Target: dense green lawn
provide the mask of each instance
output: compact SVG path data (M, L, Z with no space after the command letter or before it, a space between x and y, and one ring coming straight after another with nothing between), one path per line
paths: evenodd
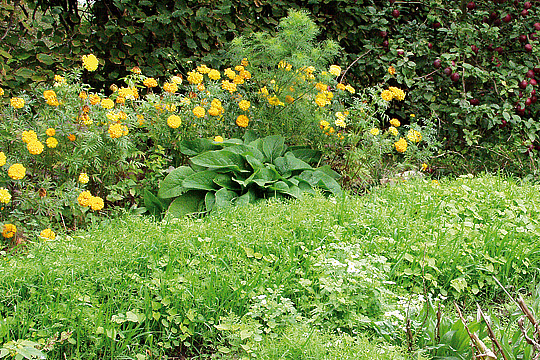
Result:
M438 184L420 180L377 189L367 196L336 199L317 196L289 202L269 201L253 206L227 209L201 219L176 219L155 223L150 218L127 216L110 220L86 231L30 246L19 254L0 257L0 344L21 339L55 343L47 358L90 359L153 359L165 354L179 358L183 355L220 356L233 359L254 356L265 359L403 359L404 349L373 341L373 322L386 319L389 311L400 311L399 295L429 294L470 301L474 298L486 304L501 292L492 280L494 276L513 291L530 289L537 273L540 256L538 238L540 197L537 186L517 185L513 180L484 176L476 179L464 178ZM403 325L397 321L393 343L399 344ZM50 339L63 333L63 338Z

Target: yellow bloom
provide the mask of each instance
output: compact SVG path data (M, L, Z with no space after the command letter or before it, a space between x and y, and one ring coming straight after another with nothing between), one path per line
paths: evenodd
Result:
M321 91L326 91L328 89L327 85L324 84L319 82L319 83L316 84L315 87L318 91L323 92Z
M241 72L240 72L239 76L245 79L251 79L251 73L249 71L245 70Z
M32 130L28 130L30 131L23 131L21 138L22 138L22 141L28 144L30 142L34 140L37 140L37 134Z
M12 97L10 101L12 107L16 109L20 109L20 108L24 107L25 103L25 101L23 98L17 97Z
M58 144L58 140L54 137L48 137L46 141L46 143L47 147L52 148L56 148Z
M45 133L46 133L47 136L53 136L57 133L56 132L54 128L48 128Z
M215 80L219 80L221 77L220 72L217 70L213 69L209 71L208 74L207 74L210 79Z
M43 93L44 98L47 100L50 98L56 98L56 93L52 90L45 90Z
M54 81L60 83L65 83L65 78L63 76L59 75L54 75Z
M89 205L93 211L97 211L102 210L104 206L104 202L102 198L101 197L93 196L89 199Z
M335 125L341 127L341 128L345 128L346 126L346 114L345 114L342 112L336 112L335 115L337 118L336 122L335 120Z
M200 83L202 84L198 84L197 86L197 90L203 92L201 91L205 91L205 87L204 84Z
M163 84L163 88L166 92L173 93L177 92L178 91L178 87L176 83L169 83L167 82Z
M98 65L98 59L92 54L88 55L84 55L82 56L83 66L86 70L90 71L94 71L97 69Z
M114 103L110 98L109 100L108 98L101 101L101 106L105 109L112 109L114 107Z
M222 102L218 99L213 99L211 102L211 106L213 107L220 108L222 107Z
M294 98L292 96L288 95L287 96L286 94L285 99L287 103L292 103L294 102Z
M270 105L277 106L283 106L285 105L282 101L281 102L277 96L271 96L273 97L268 97L268 99L267 99Z
M4 166L6 163L6 156L4 152L0 152L0 166Z
M85 100L83 99L87 99L88 96L86 92L85 91L81 91L79 94L79 98Z
M321 120L319 124L320 128L323 130L324 130L328 129L330 124L329 123L329 122L325 120Z
M346 90L353 94L355 93L355 91L354 87L350 86L352 85L347 85L346 88Z
M127 128L126 126L119 123L115 123L115 124L110 125L108 131L109 134L112 139L119 138L124 135L126 134Z
M338 83L336 86L337 89L340 90L344 91L346 88L346 86L342 83Z
M78 203L82 206L85 207L89 206L90 202L90 200L92 197L90 191L84 191L80 193L77 199Z
M410 128L407 134L407 138L409 141L417 143L421 141L422 140L422 136L421 133L416 130Z
M266 86L262 88L260 88L259 93L260 94L262 94L264 96L268 96L269 94L268 90L267 90Z
M386 101L391 101L393 98L393 92L389 90L383 90L381 94L382 99Z
M208 111L208 114L212 116L219 116L222 112L223 110L220 108L214 107L212 105Z
M146 78L145 80L144 78L143 85L146 86L147 88L151 88L159 86L158 85L157 81L153 78Z
M438 181L439 180L434 180L436 179L432 180L432 184L436 186L439 186L440 185Z
M394 98L399 101L403 101L405 97L405 95L404 91L396 87L389 87L389 89L392 93Z
M79 178L78 176L78 181L83 184L87 184L89 181L89 175L88 177L87 173L80 173Z
M73 142L74 141L76 140L76 136L73 134L69 134L68 137L69 141Z
M45 239L54 240L56 236L56 234L50 228L46 228L40 232L40 236Z
M232 69L228 68L224 70L225 75L230 79L232 80L233 79L236 77L236 74Z
M167 120L167 125L172 128L174 129L178 128L181 124L181 118L177 115L173 115L175 114L171 115L170 115Z
M193 113L196 117L201 118L205 116L205 110L204 108L200 106L197 106L193 109Z
M337 77L338 76L341 74L341 68L339 66L335 65L331 65L329 69L330 74L331 74Z
M398 135L398 131L397 128L396 128L392 126L391 125L388 129L388 131L391 135L396 136Z
M92 105L96 105L100 103L101 101L100 97L99 96L95 94L91 94L89 97L90 103Z
M397 142L394 143L395 148L397 152L403 153L406 151L407 147L407 143L405 139L404 138L400 138Z
M213 139L214 142L222 142L224 141L223 137L218 135L219 136L215 136Z
M395 75L396 73L396 69L392 66L391 65L388 69L388 73L391 75Z
M426 171L428 169L428 165L426 163L422 163L421 167L421 171Z
M13 179L15 180L19 180L24 178L26 172L26 168L21 164L20 163L16 163L12 165L11 165L9 169L8 170L8 176Z
M203 75L201 73L194 71L190 71L189 73L188 71L188 75L187 79L190 84L198 84L202 83L203 79Z
M59 106L60 104L57 98L55 97L51 97L46 100L46 103L51 106Z
M415 116L415 114L410 114L410 117L414 118Z
M390 121L390 124L395 127L396 127L396 128L400 126L400 121L398 119L394 118L393 117Z
M38 155L42 153L44 149L44 147L42 143L38 140L32 140L27 144L27 148L30 153L34 155Z
M241 110L246 111L248 110L250 106L250 102L246 100L242 100L239 102L239 106Z
M197 67L197 71L202 74L207 74L212 70L206 66L207 65L203 65L205 64L201 65Z
M249 122L249 120L247 116L243 115L239 115L236 120L236 124L240 127L246 128L248 126Z
M126 100L127 99L121 96L118 96L116 99L116 103L120 104L124 104Z
M171 82L172 82L178 85L181 84L182 84L182 77L178 76L174 76L172 77L171 78Z
M239 75L237 76L235 76L234 80L233 78L233 83L239 85L244 83L245 81L244 82L244 77Z
M132 68L131 71L132 73L140 75L142 73L141 69L137 66L136 66Z
M0 96L3 96L4 95L4 91L3 88L0 88Z
M378 128L372 128L370 131L371 135L375 136L379 135L380 132Z
M112 84L110 87L110 90L114 92L118 91L119 88L118 87L116 84Z
M249 63L247 59L248 58L243 58L242 62L241 60L241 65L245 67L247 67Z
M11 199L11 195L8 190L2 187L1 189L0 187L0 202L6 204L8 204L9 203Z
M17 230L16 226L13 224L5 224L2 232L3 237L7 238L11 238L16 234Z
M222 83L222 89L227 90L231 93L234 93L237 89L237 87L235 83L232 83L227 80L223 80Z

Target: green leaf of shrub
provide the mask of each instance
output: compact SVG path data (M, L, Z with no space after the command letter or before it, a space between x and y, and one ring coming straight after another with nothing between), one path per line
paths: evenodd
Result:
M232 201L236 198L237 198L237 194L235 192L228 190L224 188L220 188L215 194L215 206L220 208L225 207L232 205Z
M224 150L210 151L206 152L198 155L190 159L193 164L209 168L210 169L229 169L238 171L243 172L247 171L245 168L245 162L244 158L240 155L236 153L223 149Z
M303 161L297 158L291 153L287 152L284 157L279 157L275 159L274 164L276 165L276 169L279 173L283 175L290 174L294 171L299 171L311 169L313 168L310 165Z
M220 188L215 181L220 182L229 177L225 174L221 174L214 170L204 170L206 171L197 172L190 175L183 180L182 185L185 188L189 189L208 190L210 191L217 190Z
M174 217L179 218L189 214L197 213L201 211L201 203L204 207L204 202L206 191L188 191L175 199L170 205L167 212L168 215Z
M195 173L190 167L182 166L175 169L165 177L165 179L161 182L159 191L158 196L163 199L176 197L187 191L187 190L182 184L185 178Z
M187 156L195 156L207 151L212 150L220 149L220 146L216 144L212 141L208 139L203 138L199 138L194 140L185 140L179 143L179 147L181 153Z

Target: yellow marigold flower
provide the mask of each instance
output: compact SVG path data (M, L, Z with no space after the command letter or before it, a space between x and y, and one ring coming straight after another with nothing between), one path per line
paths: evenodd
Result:
M346 127L346 123L343 119L337 118L339 119L336 119L334 123L336 124L334 125L341 127L341 128L345 128Z
M237 76L234 70L230 69L231 68L226 68L224 71L224 73L228 78L232 80L233 79Z
M405 139L404 138L400 138L397 142L394 143L395 148L397 152L403 153L406 151L407 147L407 143Z
M2 187L1 189L0 187L0 202L6 204L8 204L9 203L11 199L11 195L8 190Z
M318 91L323 92L321 91L326 91L328 89L327 85L324 84L319 82L319 83L316 84L315 87Z
M182 77L178 76L175 76L171 77L171 82L172 82L178 85L182 84Z
M61 83L65 82L65 78L63 76L59 75L54 75L54 81Z
M47 136L53 136L57 133L56 132L54 128L48 128L45 133L46 133Z
M110 84L110 90L114 92L118 91L119 88L118 87L116 84L112 84L111 86Z
M415 114L410 114L410 117L414 118L415 116Z
M421 133L416 130L410 128L407 134L407 138L409 141L417 143L421 141L422 140L422 136Z
M88 96L86 92L85 91L81 91L79 94L79 98L85 100L83 99L87 99Z
M237 65L236 67L235 65L235 70L238 72L244 71L245 70L243 66L241 65Z
M211 106L208 111L208 114L212 116L219 116L221 114L222 110L219 108Z
M237 87L235 83L231 83L231 82L227 80L223 80L222 83L222 89L227 90L231 93L234 93L237 89Z
M391 75L395 75L396 73L396 69L392 66L391 65L388 69L388 73Z
M188 75L187 79L190 84L198 84L202 83L203 79L203 75L201 73L194 71L190 71L189 73L188 71Z
M370 134L374 136L375 136L379 135L380 131L378 128L373 128L370 130Z
M206 113L204 108L200 106L196 106L193 110L193 113L196 117L201 118L205 116L205 112Z
M110 99L107 98L107 99L102 100L101 103L102 108L107 109L112 109L114 106L114 102Z
M23 142L28 143L34 140L37 140L37 134L32 130L28 130L30 131L23 131L21 137Z
M170 115L167 120L167 125L172 128L174 129L178 128L181 124L181 118L177 115Z
M311 74L316 70L314 66L309 66L305 68L304 71L309 74Z
M210 72L212 70L206 66L207 65L203 65L205 64L198 66L197 68L197 72L201 73L202 74L206 74Z
M44 149L44 147L42 143L38 140L32 140L27 144L27 148L30 153L34 155L38 155L42 153Z
M221 108L222 106L222 102L218 99L213 99L211 103L211 107Z
M127 118L127 114L123 111L118 111L118 113L117 114L120 120L126 120Z
M436 186L439 186L440 185L438 181L439 180L434 179L433 181L432 179L432 184Z
M89 181L89 175L88 177L87 173L80 173L79 178L78 176L78 181L83 184L87 184Z
M10 101L12 107L16 109L18 109L23 108L25 104L25 100L23 98L19 97L12 97Z
M233 79L233 83L236 84L243 84L245 82L244 77L243 77L239 75L237 76Z
M421 167L421 171L426 171L428 169L428 165L426 163L422 163Z
M55 232L50 229L51 228L46 228L40 232L40 236L45 239L52 240L54 240L56 236Z
M335 65L331 65L329 69L330 74L331 74L337 77L338 76L341 74L341 68L339 66Z
M213 80L219 80L221 77L220 72L217 70L213 69L208 72L208 77Z
M0 152L0 166L4 166L6 164L6 160L7 160L6 156L4 152Z
M0 96L3 96L4 94L4 89L2 88L0 88Z
M247 58L243 58L242 62L241 60L241 65L245 67L246 67L250 64L249 63Z
M268 96L269 94L268 90L267 90L266 86L264 87L259 90L259 94L262 94L264 96Z
M236 120L236 124L240 127L245 128L248 126L249 122L249 120L247 116L243 115L239 115Z
M56 148L58 144L58 140L54 137L48 137L46 141L46 143L47 147L52 148Z
M127 99L121 96L118 96L115 101L116 101L116 103L120 104L124 104L126 100Z
M389 89L392 93L394 98L399 101L403 101L405 97L405 92L402 90L396 87L389 87Z
M288 95L287 96L286 94L285 99L287 103L292 103L294 102L294 98L292 96Z
M177 92L178 91L178 87L176 83L169 83L167 82L163 84L163 88L166 92L173 93Z
M84 191L80 193L77 199L78 203L82 206L85 207L89 206L90 202L90 200L92 197L90 191Z
M17 230L16 226L13 224L4 224L2 234L4 238L11 238L16 234Z
M383 90L381 94L382 99L386 101L391 101L393 98L393 92L389 90Z
M198 84L197 86L197 90L203 92L201 91L205 91L205 87L204 84L200 83L202 84Z
M146 78L145 80L144 78L143 85L149 88L157 87L158 85L158 84L156 80L157 79L151 78Z
M395 127L396 127L396 128L400 126L400 121L398 119L394 118L393 117L390 121L390 124Z
M245 79L251 79L251 73L249 71L245 70L241 72L240 72L239 76Z
M104 202L102 198L101 197L93 196L92 196L89 201L89 205L90 207L93 211L97 211L102 210L104 206Z
M354 86L353 88L350 84L346 86L346 90L353 94L355 93L355 91Z
M8 176L13 179L18 180L23 179L26 173L26 169L23 165L19 163L14 163L16 164L11 165L9 169L8 170Z
M136 99L135 88L123 87L118 90L118 96L121 97L128 99Z
M328 129L330 124L329 123L329 122L325 120L321 120L319 124L320 128L323 130L324 130Z
M224 141L223 137L218 135L219 136L215 136L213 139L214 142L222 142Z
M346 88L346 86L342 83L338 83L336 86L337 89L340 90L344 91Z
M132 68L131 71L132 73L140 75L142 73L141 69L137 66L136 66Z
M388 131L391 135L396 136L398 135L398 131L397 128L396 128L392 126L391 125L388 129Z
M285 104L281 101L280 101L278 97L274 95L275 96L269 97L267 99L270 105L277 106L284 106Z
M91 94L89 97L90 104L92 105L96 105L100 103L101 101L101 100L99 96L95 94Z
M251 105L249 101L245 100L241 100L239 103L239 106L241 110L246 111L249 109L250 105Z
M69 134L68 136L68 140L72 142L76 140L76 136L73 134Z
M56 98L56 93L52 90L45 90L43 93L44 98L47 100L50 98Z
M115 123L115 124L110 125L108 131L109 134L112 139L119 138L124 135L125 131L127 128L126 126L119 123Z
M94 124L92 118L91 120L88 114L84 113L79 116L79 122L87 126Z
M84 55L82 56L83 66L86 70L90 71L94 71L97 69L98 65L98 59L92 54L88 55Z
M46 100L46 103L51 106L58 106L60 105L58 99L55 97L51 97Z
M326 135L330 135L334 133L335 131L336 130L332 127L330 127L327 131Z

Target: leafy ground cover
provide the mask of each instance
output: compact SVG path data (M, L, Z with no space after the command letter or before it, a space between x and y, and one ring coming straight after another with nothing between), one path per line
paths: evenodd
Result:
M530 294L538 271L538 187L495 176L463 177L450 181L417 180L377 189L363 197L326 198L318 195L285 202L275 199L251 205L219 209L205 218L171 219L156 223L149 218L131 215L107 220L86 230L50 241L29 244L0 259L0 341L3 345L2 355L40 351L50 358L87 359L119 358L140 359L197 357L202 358L325 359L352 358L403 359L408 348L415 357L434 355L462 359L471 358L467 335L459 322L443 323L443 338L426 334L426 320L407 325L414 308L449 304L452 299L467 309L474 299L484 306L497 302L504 305L495 277L513 294ZM529 359L524 342L514 341L515 358ZM502 320L498 333L506 328ZM407 330L414 330L412 342Z

